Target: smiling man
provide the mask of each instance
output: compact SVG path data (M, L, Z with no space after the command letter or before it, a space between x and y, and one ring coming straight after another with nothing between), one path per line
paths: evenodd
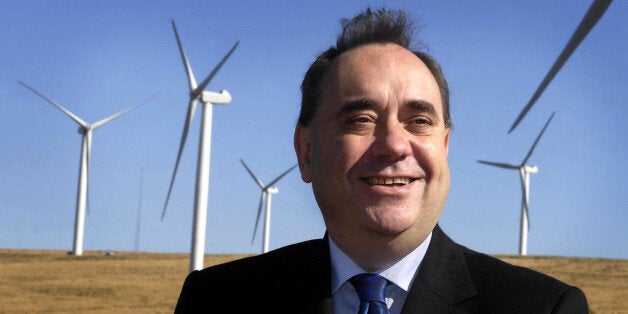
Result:
M449 172L446 160L449 142L449 130L443 119L443 108L438 85L425 64L407 49L393 43L373 43L359 46L338 56L331 67L323 84L320 102L310 122L300 124L296 129L295 144L303 180L311 183L330 237L340 249L366 270L373 271L390 265L409 253L425 240L436 224L449 190Z
M582 291L543 274L511 265L459 245L449 239L437 225L449 191L450 177L447 159L451 125L448 86L438 63L426 53L411 50L412 30L404 12L368 9L345 23L336 45L321 54L310 67L303 80L301 111L294 137L294 145L303 181L311 185L327 229L325 238L296 244L253 257L192 272L186 280L177 305L177 312L247 312L264 310L277 313L588 313L586 299Z

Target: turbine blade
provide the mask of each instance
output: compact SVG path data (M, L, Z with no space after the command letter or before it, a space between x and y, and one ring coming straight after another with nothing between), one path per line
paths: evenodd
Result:
M171 20L175 35L182 59L188 80L190 89L190 91L194 91L196 89L197 85L195 78L182 45L174 20Z
M526 209L526 214L525 212L527 219L528 223L527 228L528 226L528 231L530 230L531 226L531 222L529 216L529 211L530 210Z
M528 160L531 156L540 139L551 121L554 116L555 112L553 112L546 123L530 149L528 153L521 164L521 166L527 165L526 164Z
M259 223L260 218L261 214L264 197L266 193L267 192L263 191L260 197L260 200L258 208L257 216L255 221L255 225L253 233L252 238L251 244L253 244L256 234Z
M239 41L234 44L234 45L218 64L202 82L198 87L196 87L192 93L192 97L196 97L202 93L205 88L213 78L227 60L235 50L239 44Z
M46 96L27 84L21 81L18 81L19 83L53 105L70 117L72 119L81 126L86 127L90 126L89 125L89 124L84 121L74 114L56 102L50 98Z
M528 231L530 230L530 226L529 211L528 202L526 198L526 191L524 191L523 200L524 211L525 217L527 221L527 227Z
M269 187L272 186L282 178L295 168L298 165L295 165L291 167L276 178L270 182L267 186Z
M265 187L263 183L256 177L252 171L241 158L240 161L250 175L253 179L258 185L262 190L266 188Z
M527 222L527 226L528 232L530 228L529 211L529 191L530 173L528 172L523 168L521 168L520 171L520 175L522 190L522 207L523 213Z
M552 80L571 55L593 27L602 16L611 2L611 0L595 0L590 7L574 33L565 47L531 98L517 118L511 127L508 133L512 132L520 122L535 103Z
M494 162L479 160L476 161L483 164L499 167L501 168L512 169L519 169L519 167L511 164L504 163L498 162Z
M150 100L158 95L159 94L154 94L154 95L135 105L127 109L101 120L92 124L92 129L95 129L119 117L124 114L129 112L144 104Z
M190 125L193 119L194 113L196 106L197 101L193 99L189 102L188 110L186 120L184 126L182 135L180 145L177 156L173 173L170 183L168 192L164 207L162 213L161 218L162 222L165 216L166 210L171 194L180 161L185 144L187 137Z

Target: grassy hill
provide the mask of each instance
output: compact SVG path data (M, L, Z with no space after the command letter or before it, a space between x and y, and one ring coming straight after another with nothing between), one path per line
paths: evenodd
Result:
M79 313L172 313L183 281L188 272L189 259L187 254L174 254L117 252L111 257L102 252L86 252L80 257L69 256L63 251L0 250L0 313L74 312ZM587 296L592 313L628 313L628 260L531 256L525 257L504 255L497 257L510 263L531 268L550 275L570 284L580 287ZM247 255L206 255L204 266L208 266L243 257Z

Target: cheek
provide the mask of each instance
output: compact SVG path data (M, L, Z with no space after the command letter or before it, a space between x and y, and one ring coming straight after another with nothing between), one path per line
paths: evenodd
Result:
M432 141L431 143L427 144L423 147L424 149L423 159L419 159L419 162L428 175L428 183L426 187L426 194L428 198L426 201L430 204L426 204L428 208L442 209L443 206L449 191L450 183L450 175L447 157L447 146L441 141ZM439 214L435 212L434 214Z
M447 165L447 148L442 141L436 141L432 140L430 141L420 141L415 143L414 148L414 155L416 159L423 168L427 172L435 175L442 171L446 171Z
M334 153L329 154L328 158L332 158L335 162L334 166L336 170L346 173L355 168L360 161L366 159L367 152L371 142L362 137L350 136L345 136L339 138L332 142L333 148L329 151Z

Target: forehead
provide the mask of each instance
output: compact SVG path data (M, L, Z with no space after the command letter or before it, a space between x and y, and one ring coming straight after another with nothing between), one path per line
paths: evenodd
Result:
M354 100L361 98L369 98L380 101L389 101L391 96L398 101L406 102L410 100L417 100L431 102L442 117L442 103L437 82L427 67L415 54L400 46L393 44L368 44L347 51L338 56L331 67L323 91L323 102L327 104Z

